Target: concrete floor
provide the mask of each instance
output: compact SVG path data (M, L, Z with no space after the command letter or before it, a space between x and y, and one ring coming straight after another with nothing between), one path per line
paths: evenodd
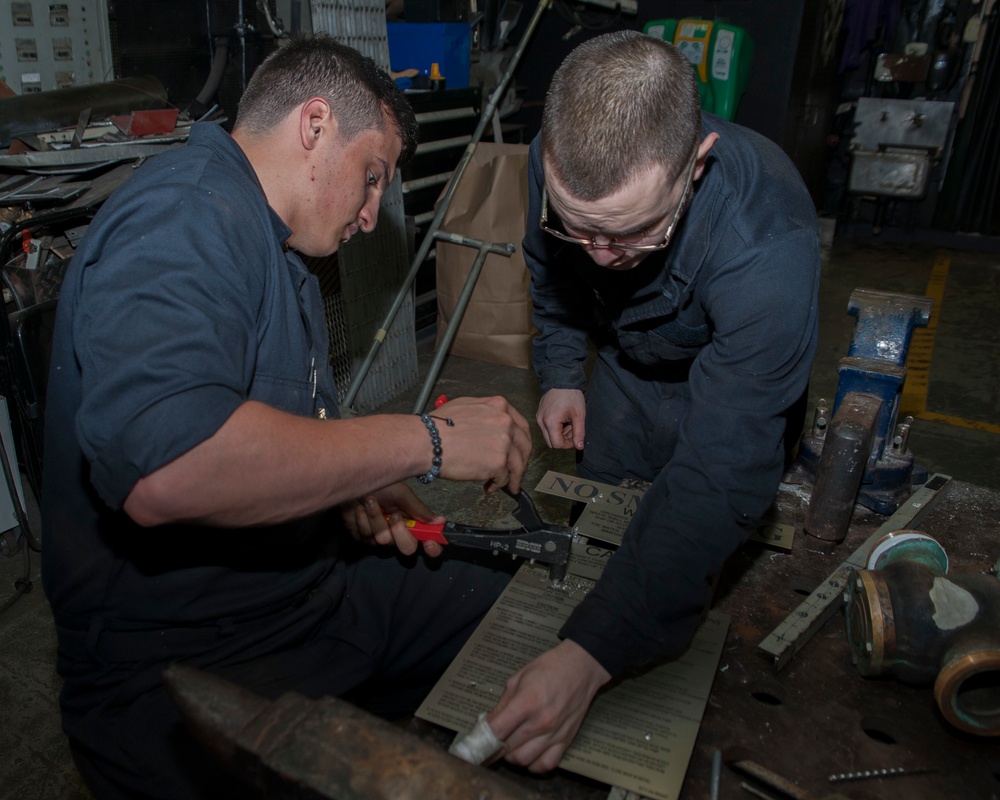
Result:
M997 342L1000 301L1000 256L871 242L845 242L838 239L825 253L821 299L821 334L810 391L810 407L821 397L833 402L837 383L837 362L846 354L855 321L847 312L848 297L857 287L924 295L932 278L941 278L943 257L949 259L937 309L924 413L914 420L909 444L918 462L933 472L942 472L969 483L1000 490L1000 361ZM33 590L0 616L0 754L0 798L73 800L90 797L73 769L58 719L58 678L54 672L55 640L50 614L38 580L38 553L30 553ZM531 420L538 399L531 372L449 357L432 395L504 394ZM501 496L484 497L479 486L439 483L415 487L431 506L458 520L491 525L506 513ZM530 488L549 469L572 472L572 454L547 451L536 429L534 458L525 482ZM22 571L21 556L0 559L0 605L5 601ZM543 496L537 498L543 516L557 522L565 511ZM409 411L420 387L388 405L387 411ZM433 339L421 336L419 349L424 370L429 363ZM32 504L29 518L37 533L37 512Z

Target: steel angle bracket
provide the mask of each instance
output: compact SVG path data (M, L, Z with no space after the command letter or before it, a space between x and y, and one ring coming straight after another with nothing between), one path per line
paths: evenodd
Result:
M906 502L870 537L857 549L781 623L758 645L758 650L772 659L776 670L780 670L843 605L848 580L853 570L866 568L869 553L878 541L888 533L915 527L943 496L952 479L951 476L938 473L930 476L925 484L914 492Z

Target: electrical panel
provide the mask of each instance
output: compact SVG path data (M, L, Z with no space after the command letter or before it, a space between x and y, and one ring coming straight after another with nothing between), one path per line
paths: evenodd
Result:
M27 94L113 80L107 0L76 0L66 3L47 2L43 0L14 0L0 5L0 78L17 94Z

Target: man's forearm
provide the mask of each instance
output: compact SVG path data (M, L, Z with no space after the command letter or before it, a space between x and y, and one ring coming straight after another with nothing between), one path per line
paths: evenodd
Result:
M185 521L229 527L266 524L305 516L427 470L432 449L424 425L414 416L396 415L325 421L292 415L250 400L239 407L213 436L136 483L123 505L127 513L143 526Z

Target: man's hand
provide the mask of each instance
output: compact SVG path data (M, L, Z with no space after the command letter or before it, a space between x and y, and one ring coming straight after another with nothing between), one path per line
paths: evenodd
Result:
M530 426L522 414L502 397L460 397L444 404L432 412L441 438L443 451L441 477L455 480L485 480L486 492L494 492L507 484L514 493L520 491L520 482L530 458L532 448ZM453 425L449 426L444 420L452 419Z
M349 533L359 542L386 546L394 544L403 555L411 555L417 551L419 543L412 535L403 520L407 518L434 524L444 522L445 518L434 514L413 492L406 484L396 483L376 492L341 505L342 517ZM424 551L428 556L437 557L442 553L442 546L435 541L423 542ZM386 520L386 515L391 515L391 522Z
M568 639L526 665L507 681L502 697L486 718L497 737L506 744L505 759L513 764L527 767L530 771L538 773L554 769L573 740L597 691L611 679L610 674L580 646Z
M536 415L536 420L541 429L545 440L550 448L583 450L585 439L585 426L586 406L583 392L575 389L551 389L542 396Z

